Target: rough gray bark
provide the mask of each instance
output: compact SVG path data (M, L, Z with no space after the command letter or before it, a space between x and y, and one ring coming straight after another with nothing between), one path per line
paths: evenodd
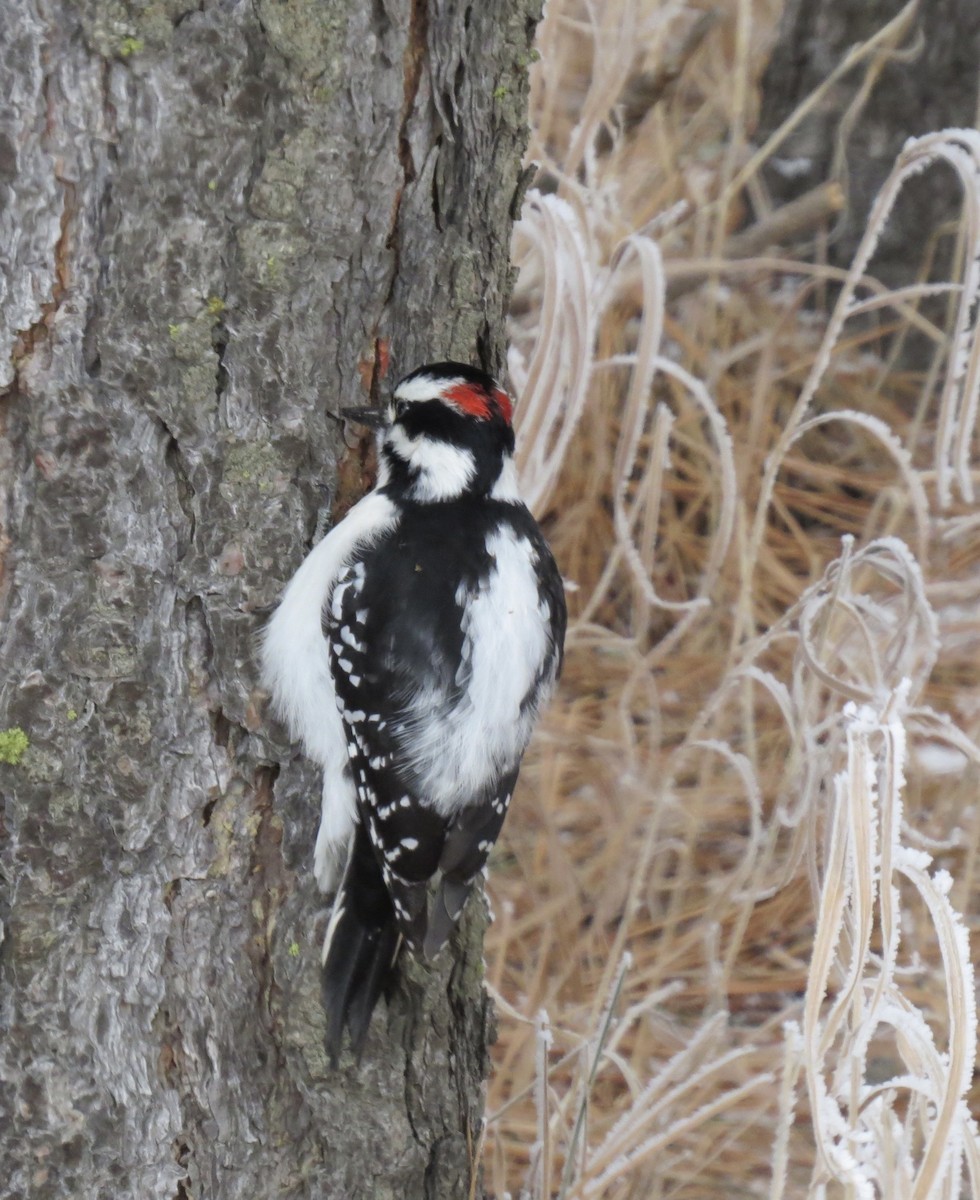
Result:
M847 137L843 181L849 206L835 229L829 256L838 265L849 265L875 195L908 137L952 127L973 127L977 120L980 71L980 7L975 0L929 0L919 6L908 30L883 62L872 91L850 132L841 122L865 81L866 67L858 67L842 78L778 151L766 180L779 202L792 199L830 178L839 132ZM787 0L777 42L762 84L761 117L756 141L764 141L831 73L852 46L865 41L898 15L906 0ZM906 186L876 254L872 270L890 285L909 283L923 259L928 237L945 221L957 217L962 193L950 170L931 170Z
M361 448L346 447L332 411L377 389L388 345L393 376L431 357L455 356L499 367L511 217L519 190L526 70L536 0L470 5L460 0L4 0L0 40L0 236L0 616L0 730L23 729L29 746L0 731L0 908L6 939L0 950L0 1195L7 1197L466 1197L475 1165L490 1015L482 988L482 914L473 910L458 943L431 972L409 963L388 1007L380 1004L362 1066L327 1070L316 963L325 914L310 875L320 782L264 715L253 651L256 630L332 503L351 503L366 482Z

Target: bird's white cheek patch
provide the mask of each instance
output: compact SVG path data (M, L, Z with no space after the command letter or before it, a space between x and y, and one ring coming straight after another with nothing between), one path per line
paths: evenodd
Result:
M416 477L411 490L412 498L422 503L451 499L463 494L475 475L475 460L470 451L433 438L422 436L410 438L403 428L396 424L389 429L386 435L386 444L395 455L408 465Z

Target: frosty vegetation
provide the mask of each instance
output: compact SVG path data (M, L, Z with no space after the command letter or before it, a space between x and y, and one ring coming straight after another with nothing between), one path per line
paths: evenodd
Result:
M754 1196L910 1200L980 1194L974 971L964 917L976 917L980 763L980 523L976 511L980 335L980 134L954 129L909 142L882 189L849 272L775 244L753 257L734 256L728 231L745 220L743 192L764 217L766 201L748 135L773 12L732 4L734 42L682 3L617 0L595 5L552 0L541 28L532 86L532 159L541 165L516 232L510 371L518 394L521 479L572 588L564 688L535 745L490 881L496 920L488 941L488 972L501 1020L485 1139L488 1187L533 1198ZM908 178L923 170L946 170L963 191L963 218L954 230L923 231L923 263L910 263L908 285L889 292L874 277L874 247ZM952 280L925 282L929 259L941 238L954 241ZM890 44L885 34L854 52L849 68L870 72ZM930 365L918 372L903 365L912 338Z

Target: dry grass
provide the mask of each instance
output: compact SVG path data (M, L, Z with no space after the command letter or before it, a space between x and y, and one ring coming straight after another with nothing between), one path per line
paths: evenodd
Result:
M759 76L778 13L760 0L716 4L714 21L680 0L550 0L532 87L533 156L543 167L517 232L511 371L519 392L524 485L545 522L571 592L567 664L560 694L536 741L492 871L488 971L500 1012L485 1145L487 1188L532 1197L950 1197L980 1193L980 1140L968 1112L980 1104L975 1076L976 1018L967 929L976 929L980 805L980 523L975 504L980 342L974 331L980 242L980 135L937 136L907 146L870 221L866 239L847 275L765 243L840 203L833 187L814 199L810 214L768 217L750 137ZM903 291L889 293L873 279L873 247L904 178L942 158L960 175L966 199L946 329L922 316L915 263ZM912 328L935 345L935 367L919 375L899 370L895 348ZM894 27L854 54L849 69L869 71L906 27ZM747 196L763 231L732 235L747 218ZM815 303L838 293L830 317Z

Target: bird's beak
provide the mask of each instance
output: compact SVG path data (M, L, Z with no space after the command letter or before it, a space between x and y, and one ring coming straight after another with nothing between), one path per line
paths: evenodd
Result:
M340 409L338 415L347 420L355 421L372 429L380 429L387 425L388 421L386 412L375 408L354 406Z

